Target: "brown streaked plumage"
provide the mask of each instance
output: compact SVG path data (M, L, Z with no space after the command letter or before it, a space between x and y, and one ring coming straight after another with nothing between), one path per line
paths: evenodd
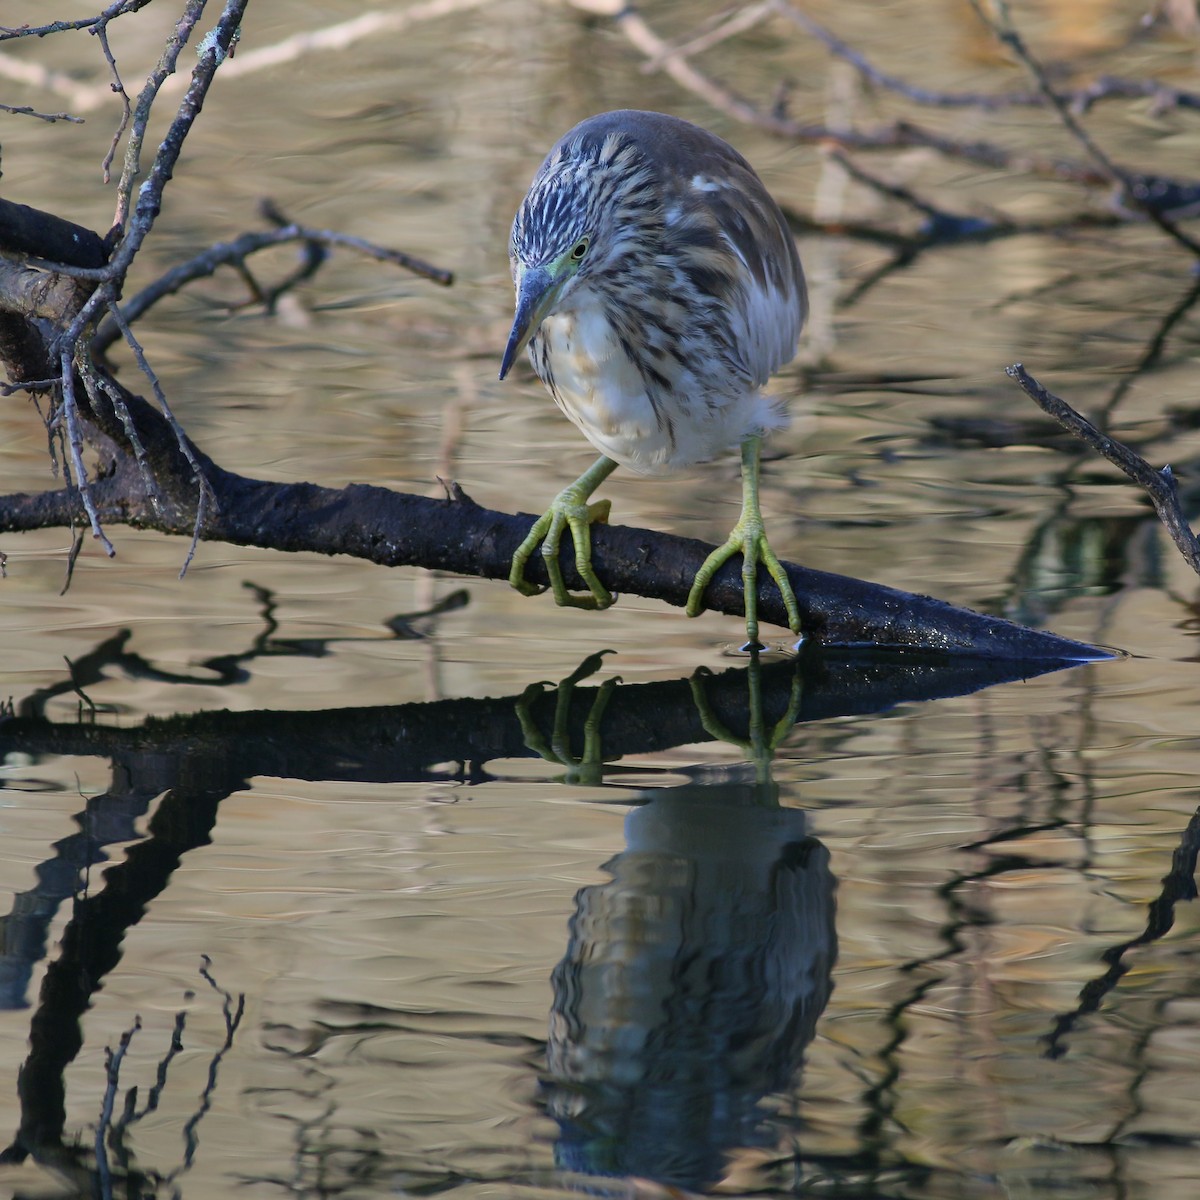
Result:
M500 373L502 379L525 344L534 370L562 409L604 457L560 495L515 555L510 581L524 592L535 591L523 578L524 563L540 541L558 602L605 608L613 599L591 570L589 523L607 515L607 504L587 505L588 496L618 464L652 475L705 462L737 444L743 447L745 493L742 518L730 540L702 569L688 604L689 616L701 610L703 588L722 561L743 552L749 641L757 644L752 581L761 558L783 588L793 629L798 629L794 600L762 533L757 501L758 439L787 422L778 401L760 392L770 375L792 358L806 311L804 279L795 246L781 212L745 159L723 140L693 124L661 114L622 109L588 119L563 136L542 163L514 220L510 250L518 307ZM567 527L572 530L578 567L591 595L576 598L567 593L557 562L558 545Z

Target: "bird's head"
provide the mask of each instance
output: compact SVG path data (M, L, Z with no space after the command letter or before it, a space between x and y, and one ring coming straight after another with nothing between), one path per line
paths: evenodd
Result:
M649 210L655 207L653 188L648 187L648 169L632 142L617 136L572 139L570 134L554 148L538 172L514 219L509 251L516 296L515 318L499 372L502 380L547 315L568 305L571 297L601 275L613 271L640 239L635 235L646 227Z

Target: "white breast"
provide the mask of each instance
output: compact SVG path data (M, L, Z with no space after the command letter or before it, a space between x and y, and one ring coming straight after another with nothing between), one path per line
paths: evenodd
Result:
M598 450L623 466L640 473L657 473L677 467L674 439L661 427L639 371L628 359L602 313L600 303L586 303L581 308L548 316L540 329L550 358L555 398L566 414Z
M529 358L562 409L598 451L627 468L641 474L661 474L706 462L741 443L748 435L767 433L787 425L787 414L777 398L763 395L743 373L718 362L706 362L706 376L699 377L671 355L656 359L663 383L651 386L623 349L620 339L604 314L604 300L586 289L577 290L566 307L544 319ZM740 319L753 316L765 327L772 324L757 294ZM754 338L773 336L744 329L741 335L754 346ZM703 329L685 329L688 337L703 340ZM538 369L541 355L547 356L549 371ZM687 354L685 361L704 356Z

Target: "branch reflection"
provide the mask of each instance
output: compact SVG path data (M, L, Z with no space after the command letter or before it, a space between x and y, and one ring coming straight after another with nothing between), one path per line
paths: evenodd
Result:
M0 1007L19 1010L59 909L74 903L31 1017L30 1050L16 1082L21 1123L0 1161L34 1160L72 1177L81 1194L98 1181L96 1152L67 1127L66 1072L83 1047L85 1011L122 959L124 937L168 887L183 856L210 844L223 800L262 777L398 783L450 778L473 784L492 778L490 762L548 755L598 783L614 760L722 737L745 749L752 761L733 778L653 792L627 819L627 849L608 864L612 882L580 892L566 955L554 973L555 1000L544 1103L560 1125L559 1160L576 1171L648 1175L679 1186L700 1186L720 1176L728 1149L772 1141L764 1098L790 1087L829 995L835 954L833 882L825 849L807 834L804 812L780 807L768 766L774 749L796 723L880 711L900 703L953 695L1075 664L857 650L826 651L655 683L579 686L607 662L590 654L558 689L532 685L513 696L315 711L199 712L120 726L103 722L104 705L80 706L77 721L48 719L47 699L102 684L113 663L153 671L118 635L71 665L69 679L15 704L0 720L0 759L31 764L53 756L103 757L111 764L111 784L78 815L79 832L54 843L30 890L16 896L0 922ZM205 665L234 686L263 654L319 655L323 647L276 639L271 625L246 653ZM141 1167L123 1150L120 1175L149 1196L173 1176ZM91 870L118 843L127 848L90 896Z

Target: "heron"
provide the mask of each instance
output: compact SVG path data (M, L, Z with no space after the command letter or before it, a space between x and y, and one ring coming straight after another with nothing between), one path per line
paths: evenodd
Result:
M806 287L797 249L782 212L748 162L722 138L681 118L649 111L617 110L588 118L559 138L538 170L513 221L509 250L516 296L515 315L499 371L503 381L522 350L560 409L601 454L592 467L558 494L514 553L508 582L526 596L544 591L525 578L526 565L539 544L557 604L606 609L615 599L592 569L591 524L608 520L611 502L590 497L618 465L649 476L704 464L738 445L742 464L742 513L725 543L708 556L694 578L685 607L688 617L703 612L705 589L723 563L741 554L747 649L758 650L757 565L763 562L781 594L791 631L801 632L797 602L785 570L767 542L758 496L762 438L788 423L782 400L762 391L769 378L794 357L807 309ZM576 569L589 591L577 594L567 589L557 555L567 530L573 541Z

